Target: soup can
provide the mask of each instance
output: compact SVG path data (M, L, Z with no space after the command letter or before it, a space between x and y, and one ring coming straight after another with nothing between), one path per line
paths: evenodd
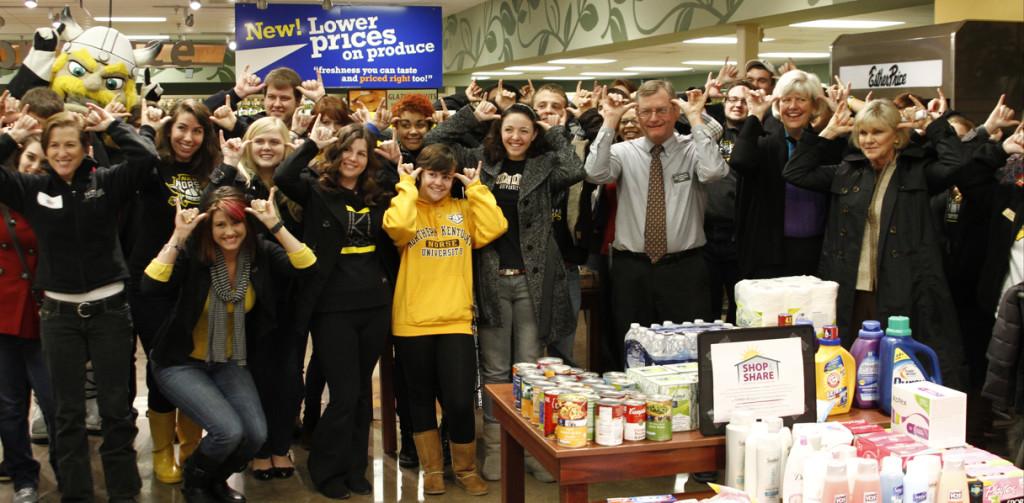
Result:
M556 438L559 446L573 448L586 446L587 422L588 408L586 396L575 393L560 394L557 402L558 416L558 424L556 428Z
M543 377L527 377L522 380L521 391L521 397L520 412L522 416L528 419L532 413L533 407L534 385L539 382L544 382Z
M535 383L534 386L532 406L532 410L529 417L530 423L539 428L541 427L540 414L544 404L544 395L547 390L555 387L554 383L545 380L545 381Z
M537 375L541 373L536 372L536 365L529 363L519 363L513 366L512 379L514 404L517 409L521 408L521 395L522 379L527 375Z
M646 437L646 402L635 400L628 400L624 402L625 408L625 420L623 434L625 441L643 441Z
M627 378L627 374L625 372L617 371L609 371L602 374L602 378L608 383L610 384L610 380L615 379L623 379Z
M551 364L547 365L543 368L545 377L550 378L556 376L569 376L570 374L571 367L567 365L559 364Z
M625 393L618 391L613 390L609 391L603 391L598 394L603 398L613 399L620 400L625 400L626 398Z
M579 381L579 382L593 389L597 389L597 387L602 386L606 386L605 382L600 378L587 378Z
M556 357L543 357L538 359L536 363L538 368L542 369L550 365L556 364L560 365L563 364L563 359Z
M614 378L610 380L607 383L611 385L617 390L623 391L628 390L635 389L636 387L635 383L631 380L626 378Z
M569 391L560 388L552 387L543 390L543 406L540 413L541 415L540 427L544 436L549 437L554 435L557 424L557 400L560 395Z
M589 380L601 380L601 377L599 373L588 371L583 371L577 375L578 380L582 382Z
M591 389L598 393L611 392L618 392L613 386L609 385L602 380L602 384L590 384Z
M587 391L583 393L584 396L587 400L588 405L587 424L587 442L594 442L595 430L595 420L596 416L595 412L596 404L600 400L600 396L592 392Z
M648 440L657 441L667 441L672 439L672 401L671 397L664 395L653 395L647 398L646 407L647 418L646 427L646 435Z
M597 404L595 408L595 441L598 445L609 446L616 446L622 444L625 418L625 405L621 400L609 399L601 399Z
M562 382L558 385L564 388L576 390L581 391L587 389L586 386L581 383L577 382Z
M553 375L553 381L560 384L563 383L574 383L578 382L575 376L569 375Z

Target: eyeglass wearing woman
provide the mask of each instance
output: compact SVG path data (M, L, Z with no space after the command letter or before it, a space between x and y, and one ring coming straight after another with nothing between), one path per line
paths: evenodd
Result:
M144 269L172 233L176 200L185 208L198 208L203 190L208 183L210 174L220 161L220 152L209 111L203 104L192 100L184 100L175 105L166 118L158 107L145 107L139 115L143 123L140 134L155 141L160 158L151 177L141 187L134 214L134 241L129 259L131 282L129 297L134 323L144 350L148 353L160 328L168 318L173 307L172 301L166 298L141 295L140 288ZM153 469L156 480L170 485L181 481L180 465L196 448L202 435L201 429L184 414L178 414L174 405L162 393L151 368L147 367L148 409L147 413L153 444ZM176 461L173 446L176 434L180 443L179 457Z
M172 236L145 270L142 292L175 297L176 301L170 320L160 329L150 356L159 384L167 397L208 432L194 453L185 461L183 493L187 502L227 501L244 503L245 497L227 485L226 479L244 467L266 440L267 425L255 383L247 367L249 361L267 357L257 353L266 346L265 339L282 335L275 330L278 319L278 296L289 279L315 272L316 255L286 229L273 202L273 188L269 200L257 199L248 204L241 191L233 187L221 187L205 194L199 208L177 209ZM260 235L248 216L257 219L280 244L274 243Z
M39 244L39 264L34 285L45 293L40 313L43 354L50 372L57 406L55 436L63 499L71 500L92 500L93 488L85 426L85 404L82 389L86 361L91 359L99 392L99 407L103 422L104 452L102 458L108 494L112 501L133 500L141 486L133 444L135 429L131 412L132 397L129 382L134 333L124 290L129 274L118 243L118 215L135 195L158 157L153 145L100 107L90 104L85 118L66 111L50 117L43 126L28 114L22 115L0 140L0 157L7 157L32 134L42 133L42 143L46 157L42 174L23 174L0 170L0 201L24 216L36 233ZM118 145L126 161L101 170L86 154L90 132L107 132Z

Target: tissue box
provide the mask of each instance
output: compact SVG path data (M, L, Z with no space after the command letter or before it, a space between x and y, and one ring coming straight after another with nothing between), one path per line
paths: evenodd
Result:
M698 362L682 362L672 364L664 365L663 368L669 369L676 373L685 374L696 374L698 371Z
M1013 466L1001 466L974 465L965 467L965 471L969 478L976 480L981 483L983 489L982 502L1008 502L1024 498L1024 471Z
M966 419L966 394L926 381L894 385L892 393L892 430L916 437L932 448L956 447L965 445Z
M671 397L673 402L672 413L672 432L696 430L699 426L698 419L699 415L697 398L698 394L698 383L696 375L671 374L669 375L649 377L639 381L638 386L642 392L648 395L665 395Z

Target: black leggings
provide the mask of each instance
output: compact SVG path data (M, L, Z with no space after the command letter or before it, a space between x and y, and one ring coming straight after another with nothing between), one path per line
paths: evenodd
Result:
M302 402L302 389L301 364L296 354L305 338L298 335L294 323L286 319L281 321L277 329L262 343L265 347L254 349L251 354L261 355L250 362L250 370L266 417L267 429L267 439L254 456L264 460L272 456L287 456L290 449L295 423Z
M373 370L385 347L390 329L390 305L358 311L315 313L311 325L315 353L330 390L330 400L314 431L308 466L311 479L318 488L337 477L363 477L367 466L370 427L372 418L372 400L371 381Z
M129 301L134 327L147 357L157 334L166 319L173 310L174 306L166 300L145 296L129 289ZM148 408L158 413L167 413L175 411L177 408L160 390L154 374L154 370L147 362L146 373L146 380L148 391ZM132 365L132 391L134 397L135 391L135 365Z
M468 334L446 334L437 335L394 338L396 351L401 362L401 371L407 387L413 431L418 433L437 428L435 400L440 400L450 439L454 443L462 444L472 442L475 438L475 403L477 356L473 336Z

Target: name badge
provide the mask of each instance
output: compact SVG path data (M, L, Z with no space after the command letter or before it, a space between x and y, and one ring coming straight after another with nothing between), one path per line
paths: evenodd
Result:
M687 171L683 173L678 173L672 176L673 183L681 183L689 181L691 177Z
M40 191L37 195L37 203L42 206L52 209L63 209L63 202L62 195L50 196Z
M1009 208L1007 208L1003 210L1002 215L1006 218L1011 222L1015 221L1016 216L1016 212Z

